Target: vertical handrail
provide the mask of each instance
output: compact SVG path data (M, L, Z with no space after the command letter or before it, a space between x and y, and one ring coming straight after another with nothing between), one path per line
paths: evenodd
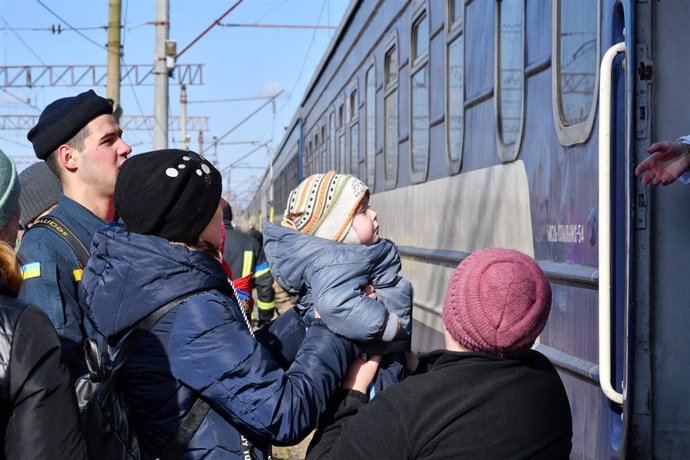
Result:
M621 42L610 47L605 53L601 63L599 93L599 193L598 202L599 212L598 247L599 269L599 288L598 292L599 308L599 360L600 386L605 395L613 402L622 405L625 398L623 394L616 391L611 384L612 368L613 363L611 357L612 346L611 321L611 248L612 238L611 225L611 119L612 67L613 61L617 54L625 52L625 43Z

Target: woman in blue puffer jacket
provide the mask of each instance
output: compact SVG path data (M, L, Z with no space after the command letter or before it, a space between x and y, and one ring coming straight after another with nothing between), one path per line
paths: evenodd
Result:
M141 341L120 376L130 414L145 458L157 458L176 435L181 421L199 397L209 404L211 409L188 444L183 459L239 459L247 454L242 435L254 446L254 458L266 458L271 445L288 445L297 443L313 429L329 398L339 386L353 354L351 342L332 333L317 318L305 332L297 314L280 316L283 329L305 335L295 356L278 356L252 336L219 260L218 249L222 244L221 175L211 164L191 151L165 150L137 155L126 162L119 173L113 199L115 207L124 224L110 224L97 233L93 241L91 258L82 278L81 298L84 308L111 344L118 342L133 325L168 302L186 295L185 299L162 318ZM266 333L275 349L281 349L280 338Z

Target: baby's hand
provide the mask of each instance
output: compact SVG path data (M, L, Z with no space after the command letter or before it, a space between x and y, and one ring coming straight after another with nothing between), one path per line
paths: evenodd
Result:
M375 289L371 284L367 284L362 287L364 294L375 300L378 300L377 295L376 297Z

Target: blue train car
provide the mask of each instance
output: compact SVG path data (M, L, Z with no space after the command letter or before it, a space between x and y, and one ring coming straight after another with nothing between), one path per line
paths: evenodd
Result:
M310 84L252 205L264 218L271 208L279 220L289 192L306 175L331 169L353 173L369 184L383 234L400 245L404 274L415 286L413 347L424 351L442 345L440 311L446 286L455 267L468 253L487 246L510 247L534 256L551 279L554 296L549 323L536 345L558 368L568 391L573 415L573 458L690 458L690 283L684 282L689 254L690 190L680 184L654 190L642 186L632 173L650 143L690 133L690 95L687 50L690 2L639 0L354 0Z

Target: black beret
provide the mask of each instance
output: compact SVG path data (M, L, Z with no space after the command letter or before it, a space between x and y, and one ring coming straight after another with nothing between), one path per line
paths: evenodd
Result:
M132 232L149 235L155 235L171 241L193 244L198 243L198 237L211 220L219 204L222 190L222 177L218 170L208 161L194 152L174 149L168 149L143 153L129 158L120 169L116 183L113 199L114 205L126 228Z
M113 106L108 100L96 94L92 89L72 97L58 99L47 106L40 115L38 123L28 132L27 137L32 144L37 157L43 161L61 145L68 141L92 120L100 115L113 113Z

